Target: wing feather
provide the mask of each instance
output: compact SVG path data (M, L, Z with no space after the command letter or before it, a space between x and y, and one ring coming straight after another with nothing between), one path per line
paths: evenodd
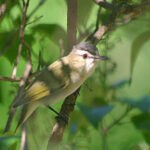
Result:
M46 97L49 97L55 93L56 95L58 90L59 91L63 89L67 88L70 82L69 77L69 73L70 69L67 64L65 64L62 60L58 60L60 61L57 61L43 70L39 75L30 85L25 91L23 95L18 99L14 105L14 107L16 107L20 105L25 104L36 101L40 100Z

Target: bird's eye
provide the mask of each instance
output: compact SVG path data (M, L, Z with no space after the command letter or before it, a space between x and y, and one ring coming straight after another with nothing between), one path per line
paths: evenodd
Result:
M83 54L83 58L85 59L89 56L87 54Z

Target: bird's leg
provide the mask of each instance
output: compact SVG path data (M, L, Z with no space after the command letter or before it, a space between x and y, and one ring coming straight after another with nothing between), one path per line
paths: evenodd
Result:
M58 112L50 106L47 106L49 109L58 115L56 118L60 118L66 122L68 125L68 116L66 116Z

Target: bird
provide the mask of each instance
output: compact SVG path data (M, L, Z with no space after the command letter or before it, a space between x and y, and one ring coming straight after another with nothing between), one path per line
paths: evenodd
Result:
M39 74L29 85L22 93L21 96L17 97L14 104L13 103L13 108L15 108L22 105L22 109L19 121L15 131L15 133L17 132L19 128L30 116L38 107L39 105L43 105L50 106L55 103L66 98L66 97L70 95L78 89L84 82L94 71L100 60L105 60L108 58L104 56L100 56L100 55L96 46L89 42L82 42L72 47L71 51L68 55L63 57L41 70Z

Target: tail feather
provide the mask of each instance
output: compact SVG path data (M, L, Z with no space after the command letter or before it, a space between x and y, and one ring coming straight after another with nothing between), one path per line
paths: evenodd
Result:
M23 106L19 121L17 126L15 130L15 134L16 134L18 130L21 126L30 116L35 110L39 105L41 103L37 102L32 102L28 104L26 104Z

